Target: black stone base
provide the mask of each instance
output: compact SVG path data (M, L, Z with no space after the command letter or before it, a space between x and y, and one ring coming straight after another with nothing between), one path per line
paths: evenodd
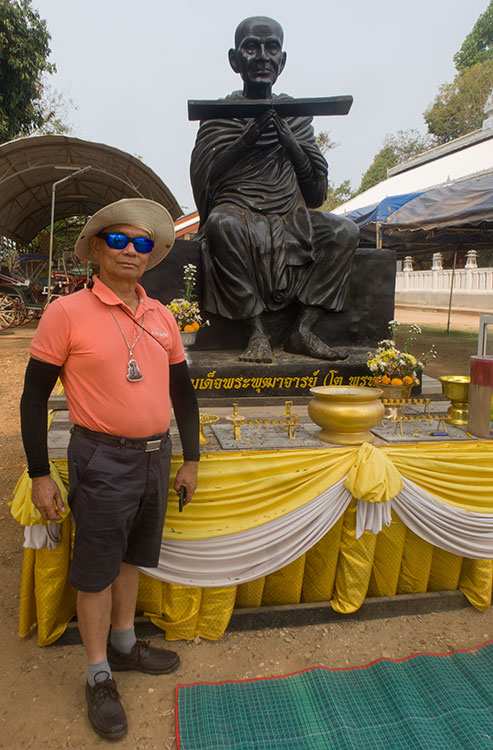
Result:
M296 400L303 396L304 401L310 394L310 388L325 385L353 385L368 386L372 385L372 379L366 366L367 353L365 348L343 347L341 351L347 351L349 356L346 360L338 362L329 362L292 354L276 349L275 354L276 362L271 364L238 362L241 350L226 351L220 350L206 352L190 348L189 353L191 378L202 406L208 402L218 403L222 399L229 404L236 400L253 399L261 399L265 403L267 399L275 401L283 398Z
M356 251L350 287L350 293L347 311L338 313L324 313L314 332L329 345L340 349L340 345L374 347L380 339L388 338L388 322L394 318L395 251L360 248ZM144 274L142 283L148 294L166 304L176 297L182 296L183 282L183 268L185 264L191 263L197 266L197 298L202 301L202 282L200 244L194 241L177 240L170 254L157 266ZM207 351L244 349L248 342L247 334L240 321L232 321L203 311L203 317L210 320L211 326L201 329L195 348ZM265 313L264 317L273 347L280 347L287 339L295 323L299 309L295 304L275 313Z

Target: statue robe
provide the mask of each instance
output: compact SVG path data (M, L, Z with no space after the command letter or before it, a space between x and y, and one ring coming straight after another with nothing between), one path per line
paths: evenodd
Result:
M312 166L309 180L298 174L272 127L265 131L254 146L213 184L210 175L216 157L237 140L247 123L245 119L218 119L201 122L191 160L191 182L201 222L198 238L203 240L204 282L204 304L207 311L233 319L251 318L267 310L278 310L296 299L306 305L316 305L332 311L342 310L347 296L353 254L357 243L357 228L345 219L310 209L320 206L326 198L328 166L316 143L310 117L291 117L285 119ZM236 92L226 99L242 98L241 92Z

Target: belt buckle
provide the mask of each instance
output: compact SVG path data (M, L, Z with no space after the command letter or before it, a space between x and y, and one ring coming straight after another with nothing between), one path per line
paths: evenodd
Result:
M160 439L156 440L148 441L145 446L145 452L150 452L155 451L160 449L162 441L163 440Z

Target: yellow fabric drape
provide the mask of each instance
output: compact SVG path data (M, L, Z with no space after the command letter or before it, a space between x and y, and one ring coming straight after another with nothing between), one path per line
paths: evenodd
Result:
M192 503L180 514L172 483L182 457L174 456L172 460L169 501L164 536L171 539L200 539L234 533L258 526L301 507L347 474L346 485L356 498L373 502L394 496L403 475L443 502L468 511L493 514L493 444L473 441L457 443L417 444L402 446L369 446L308 450L220 453L201 456L199 472L199 487ZM16 486L12 510L13 517L25 526L41 522L39 514L30 501L30 480L24 473ZM52 474L59 485L68 483L67 461L50 461Z
M179 514L176 493L171 489L164 533L164 538L192 540L220 536L250 529L278 518L302 506L344 477L353 463L357 449L336 449L240 452L202 455L199 467L199 485L192 502L183 513ZM173 479L181 459L173 457L171 473Z
M38 510L31 501L32 481L29 476L26 469L20 477L14 490L14 498L10 505L12 517L23 526L46 525L50 523L42 518ZM58 460L56 461L50 461L50 474L59 488L66 512L61 514L62 520L68 516L70 512L67 489L68 485L68 470L66 460Z
M493 442L469 441L468 442L442 443L438 444L428 443L412 444L404 446L383 446L378 448L392 461L399 473L444 502L467 511L486 513L493 513Z
M330 601L338 612L356 611L367 596L384 596L402 593L417 593L443 588L460 588L476 608L485 609L490 605L493 579L493 562L488 560L468 560L439 550L415 535L394 514L391 525L376 535L367 532L355 539L356 504L353 499L348 509L322 539L305 554L284 568L261 579L234 587L200 589L169 584L142 575L139 589L138 612L147 614L165 632L168 639L200 637L218 639L227 627L233 608L308 601ZM361 449L342 448L286 452L211 454L202 458L198 503L194 502L180 515L172 490L166 524L174 538L204 538L208 529L211 537L254 526L282 515L284 491L288 500L284 513L300 506L298 494L307 502L344 476L355 463ZM377 456L382 452L400 473L445 502L474 511L493 512L493 445L472 442L457 444L394 446L379 447L369 452ZM62 522L62 541L57 550L25 550L20 605L20 635L27 635L32 625L38 622L38 643L45 645L57 639L75 613L75 593L67 583L71 550L71 520ZM28 484L20 481L13 506L20 517L31 504ZM53 461L52 465L61 481L67 482L66 461ZM369 472L370 488L383 483L374 481L379 472ZM180 457L173 457L172 476L181 462ZM195 522L200 532L193 537L190 528ZM227 508L229 500L240 520Z
M359 450L355 462L349 472L344 485L356 499L372 503L379 503L388 501L395 497L402 488L402 478L390 459L384 453L368 443L364 443Z

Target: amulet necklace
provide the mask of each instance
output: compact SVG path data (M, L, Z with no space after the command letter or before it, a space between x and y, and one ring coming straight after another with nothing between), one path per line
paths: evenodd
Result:
M145 319L145 312L143 313L142 324L138 323L136 324L140 326L140 330L137 336L131 345L130 345L122 328L113 311L110 306L110 311L122 335L128 349L129 357L127 368L127 380L131 382L137 382L143 380L143 376L139 368L138 364L133 355L133 351L141 336L143 331L143 326Z

